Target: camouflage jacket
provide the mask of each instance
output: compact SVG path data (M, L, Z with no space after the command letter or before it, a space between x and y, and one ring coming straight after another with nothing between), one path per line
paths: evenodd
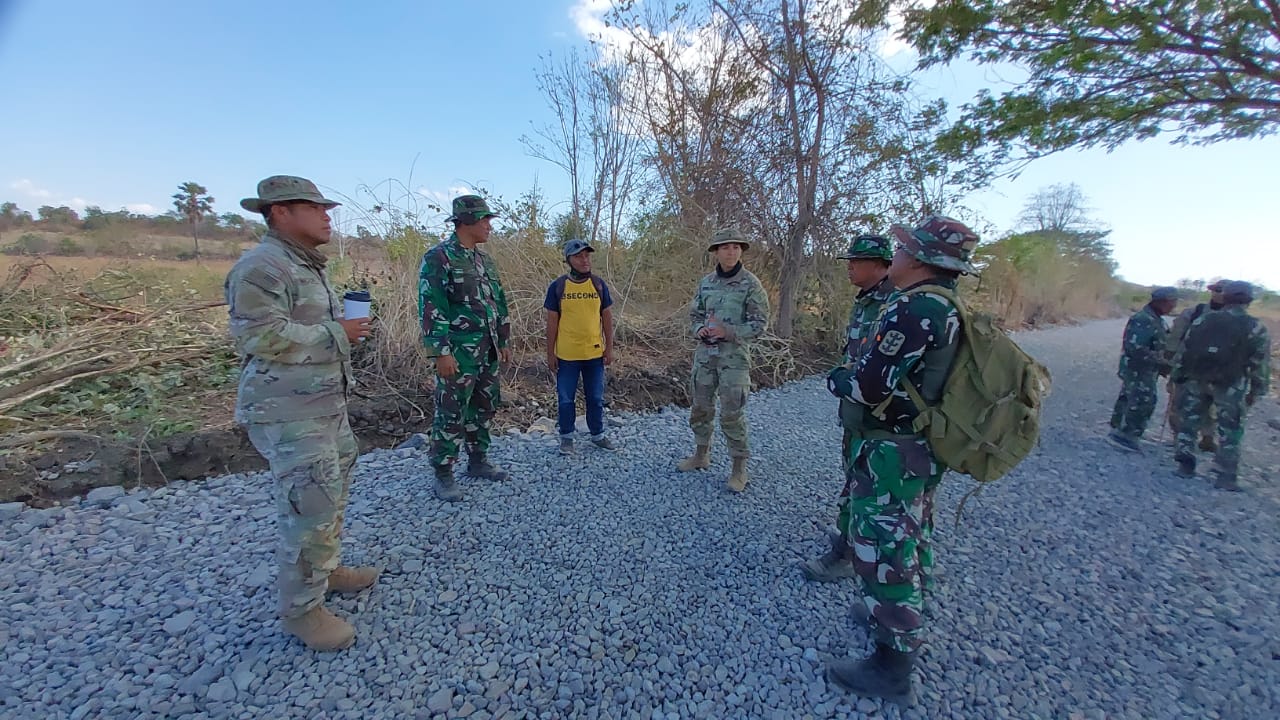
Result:
M238 423L288 422L342 413L346 411L346 392L352 385L349 341L339 322L342 305L330 287L323 269L309 264L270 230L258 245L244 254L229 272L224 287L230 318L230 331L236 350L243 358L235 415Z
M695 338L701 329L713 323L725 329L727 337L714 344L700 342L695 353L695 363L704 362L710 354L717 354L724 360L733 359L745 365L750 362L747 342L761 335L765 330L770 310L768 296L758 278L740 266L732 277L721 277L717 271L713 271L701 280L691 307L690 316L691 320L690 331Z
M1130 318L1125 327L1122 349L1119 366L1119 375L1123 376L1131 372L1156 372L1167 364L1166 350L1168 345L1168 332L1161 317L1148 304Z
M846 333L846 340L843 356L843 364L849 365L858 357L858 350L864 338L873 334L880 311L893 292L893 287L887 276L872 287L859 292L852 306Z
M1192 323L1206 312L1214 308L1208 303L1200 303L1181 312L1174 320L1167 338L1166 357L1171 358L1176 354Z
M456 355L461 351L475 352L487 342L500 349L508 347L510 332L507 300L493 258L477 248L469 250L462 245L454 233L449 238L428 250L423 256L419 278L419 306L423 345L429 356Z
M1245 369L1246 392L1251 395L1262 396L1268 394L1270 387L1270 367L1271 343L1267 326L1256 318L1252 318L1247 345L1249 356ZM1247 315L1246 307L1239 305L1232 305L1216 311L1242 315ZM1172 374L1175 378L1180 374L1177 366L1181 364L1181 346L1173 362L1175 368ZM1204 313L1195 320L1197 324L1208 313Z
M886 302L874 335L866 339L861 353L854 365L851 400L873 408L884 406L882 419L867 414L865 428L912 435L911 423L919 413L900 382L904 377L920 390L926 402L936 404L958 347L961 328L961 316L953 303L939 294L920 292L915 294L895 293ZM920 283L954 288L954 282L935 279Z

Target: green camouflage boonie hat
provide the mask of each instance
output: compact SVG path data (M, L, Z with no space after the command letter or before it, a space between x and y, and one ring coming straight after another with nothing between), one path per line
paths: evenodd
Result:
M872 234L860 234L852 241L846 252L837 256L837 259L845 260L860 259L877 259L889 262L892 258L892 242L884 236Z
M484 198L478 195L465 195L452 199L452 215L446 220L455 222L474 223L486 217L500 217L497 213L492 211Z
M324 197L313 182L302 177L282 175L277 175L261 180L257 186L257 197L241 199L240 206L249 212L260 213L267 205L292 201L308 201L329 208L340 205L340 203Z
M712 252L720 245L732 243L740 244L744 251L750 247L750 242L746 239L745 235L735 228L726 228L717 231L712 237L710 242L707 248L707 252Z
M910 255L926 264L962 273L976 273L976 268L971 264L970 259L979 239L975 232L959 221L942 215L931 215L914 229L901 225L894 225L891 229L892 235Z

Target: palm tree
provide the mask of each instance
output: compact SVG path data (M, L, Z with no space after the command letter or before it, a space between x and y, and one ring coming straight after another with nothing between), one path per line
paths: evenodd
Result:
M195 256L199 258L198 231L198 226L205 215L212 214L214 198L208 195L205 187L193 181L188 181L179 186L179 192L173 195L174 206L178 214L183 217L190 223L195 249Z

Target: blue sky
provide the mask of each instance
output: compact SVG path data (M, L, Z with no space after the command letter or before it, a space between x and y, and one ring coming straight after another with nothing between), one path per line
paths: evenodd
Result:
M460 3L396 0L361 3L252 2L231 0L200 4L120 1L10 0L0 12L0 76L5 77L6 112L0 114L0 136L6 139L0 167L0 197L32 210L43 204L95 205L146 212L165 211L179 182L193 179L209 188L219 212L233 211L261 177L279 172L309 176L333 192L354 196L359 186L394 178L432 197L446 197L477 183L512 200L539 180L550 201L562 201L568 187L556 168L528 156L518 139L548 114L533 77L541 55L579 45L598 0L504 1ZM1142 283L1171 283L1182 277L1240 277L1280 288L1280 245L1257 224L1271 208L1280 184L1280 138L1194 148L1172 146L1161 140L1129 144L1110 154L1100 151L1066 153L1034 162L1015 181L1003 181L968 202L1001 232L1011 227L1025 198L1044 185L1073 182L1083 187L1099 220L1109 224L1122 275ZM924 81L954 104L994 78L981 68L957 67L931 72Z

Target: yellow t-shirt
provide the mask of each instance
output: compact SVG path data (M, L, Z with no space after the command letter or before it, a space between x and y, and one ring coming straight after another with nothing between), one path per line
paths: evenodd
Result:
M604 353L604 343L601 313L612 305L612 300L606 284L598 278L587 278L580 282L574 282L569 276L563 276L551 284L544 304L545 308L559 313L559 322L555 348L556 356L563 360L591 360L602 357Z

